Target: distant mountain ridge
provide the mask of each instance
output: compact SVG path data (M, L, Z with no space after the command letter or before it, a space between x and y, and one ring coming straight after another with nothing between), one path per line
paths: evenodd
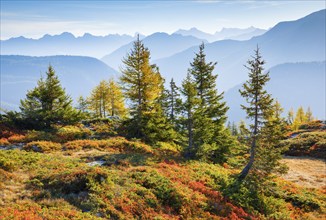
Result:
M168 57L174 54L182 51L192 46L197 45L203 42L207 43L207 41L203 39L199 39L195 37L191 36L183 36L179 34L174 34L170 35L163 32L158 32L141 39L147 48L148 47L151 53L151 59L153 60ZM129 42L131 43L126 44L110 54L104 56L101 60L117 70L119 70L122 65L122 60L133 47L133 42Z
M90 56L100 58L109 53L115 50L121 46L130 42L134 40L135 36L113 34L105 36L96 36L86 33L80 37L75 37L72 33L65 32L59 35L51 35L45 34L42 38L36 39L29 39L24 37L12 38L5 40L0 40L1 50L1 55L15 55L38 56L66 55L86 56Z
M66 88L67 93L76 101L79 95L88 96L91 90L98 84L100 80L117 77L118 73L101 61L95 58L75 56L51 56L41 57L19 56L12 56L0 55L0 68L1 86L0 91L1 108L14 109L18 110L19 100L25 97L27 91L35 87L37 82L41 76L44 76L50 63L53 66L64 88Z
M266 31L267 30L257 28L250 26L252 27L242 29L240 28L224 28L220 30L222 31L217 31L213 34L206 33L196 28L192 28L188 30L180 29L177 31L173 33L177 34L180 34L184 36L193 36L202 39L204 39L210 42L221 40L229 39L236 40L247 40L255 36L261 35L265 33Z
M217 80L218 87L221 91L225 91L246 80L247 76L247 71L243 66L251 56L258 45L263 57L267 62L264 68L268 69L276 65L289 62L302 62L325 61L325 19L326 10L322 10L313 13L303 18L294 21L282 22L272 28L264 34L246 41L224 40L206 44L205 51L208 61L218 61L215 71L219 76ZM162 74L168 81L173 77L179 85L186 75L189 64L194 57L194 53L198 51L198 45L166 58L153 60L160 68Z

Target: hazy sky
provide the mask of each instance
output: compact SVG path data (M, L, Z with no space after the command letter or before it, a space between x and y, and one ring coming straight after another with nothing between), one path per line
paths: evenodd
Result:
M37 38L41 37L45 34L59 34L63 32L70 32L77 36L81 36L85 33L90 33L94 35L121 34L134 34L136 31L146 35L156 32L163 32L172 33L180 28L187 29L194 27L206 32L212 33L224 27L230 27L245 28L251 26L267 29L282 21L291 20L295 20L308 14L318 10L325 9L326 5L325 0L307 1L301 0L281 1L238 1L234 0L224 1L201 0L193 1L74 1L67 1L61 0L53 1L31 1L1 0L1 14L0 39L6 39L13 37L23 36L31 38Z

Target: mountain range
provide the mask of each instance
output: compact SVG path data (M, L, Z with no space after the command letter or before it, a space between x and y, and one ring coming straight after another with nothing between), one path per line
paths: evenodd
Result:
M42 38L38 39L30 39L23 37L13 38L6 40L1 40L1 55L15 55L38 56L65 55L88 56L100 58L107 54L112 52L122 46L134 40L136 38L128 35L120 35L94 36L88 33L87 33L80 37L75 37L72 33L65 32L59 35L51 35L45 34Z
M200 39L205 39L210 42L227 39L240 40L247 40L255 36L257 36L261 35L266 32L266 30L257 28L251 26L251 27L243 29L237 28L224 28L220 30L222 31L217 31L213 34L206 33L197 29L198 28L192 28L188 30L180 29L177 31L173 33L177 34L180 34L184 36L192 36L196 37Z
M192 36L183 36L179 34L174 34L170 35L165 33L155 33L142 39L143 43L150 49L151 55L151 59L154 60L171 56L186 49L195 45L199 45L203 42L207 43L207 41L202 39L197 38ZM122 65L122 60L133 47L133 42L130 43L121 47L110 54L103 57L101 60L110 66L118 70L119 70Z
M0 55L1 85L0 93L1 107L7 109L13 109L18 110L19 100L25 98L26 92L35 87L41 76L45 76L45 74L49 65L53 66L54 69L67 93L76 101L80 95L87 96L89 95L91 90L102 80L117 77L118 73L113 69L109 67L101 61L95 58L90 57L70 56L51 56L41 57Z
M221 91L225 91L246 80L247 76L247 70L243 67L254 52L258 45L262 55L266 62L265 68L268 69L279 64L291 62L302 62L325 61L325 32L326 10L321 10L305 17L294 21L284 22L279 23L264 34L245 41L227 40L218 41L211 43L207 43L205 46L206 59L209 61L218 61L215 71L219 75L217 82L218 87ZM181 52L166 58L159 59L152 61L159 66L162 74L168 81L173 77L176 82L180 85L182 80L186 76L187 70L190 66L189 64L193 59L195 54L200 47L194 46Z

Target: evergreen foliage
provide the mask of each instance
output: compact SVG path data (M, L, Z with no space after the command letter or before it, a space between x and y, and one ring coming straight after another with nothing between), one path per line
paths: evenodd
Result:
M46 79L41 78L38 82L35 88L27 92L26 99L22 100L20 107L24 123L28 126L37 129L50 128L52 124L72 124L77 122L80 118L80 113L76 109L72 107L72 99L66 94L64 89L61 87L59 79L56 75L54 70L50 64L46 73Z
M264 69L263 65L266 64L265 63L260 54L258 46L255 52L255 54L252 58L252 60L248 60L246 68L249 70L249 79L243 85L243 90L239 91L241 95L247 100L248 106L241 105L242 109L246 110L247 118L251 120L252 124L250 125L251 133L251 141L250 158L248 163L245 167L241 172L239 176L239 181L245 178L254 164L256 152L257 145L257 141L260 137L262 128L266 123L269 117L272 113L272 106L273 100L269 94L265 91L264 87L269 80L269 73L263 73Z
M183 117L182 115L181 121L183 124L184 128L185 128L183 132L186 137L187 137L187 141L186 156L189 157L193 157L194 155L195 150L193 141L194 135L194 123L196 115L196 106L198 105L199 101L197 95L197 91L195 85L195 84L189 73L188 72L186 79L183 80L181 92L185 98L182 107Z
M193 148L193 153L200 158L204 158L215 161L223 162L226 160L225 156L228 152L232 142L230 139L230 134L224 126L227 118L226 113L228 109L225 102L222 101L224 93L218 94L216 87L216 83L217 75L213 73L215 67L217 63L209 62L206 61L206 55L204 51L205 45L201 44L198 52L190 65L191 66L188 71L190 75L188 77L193 77L193 84L185 83L188 87L188 95L192 93L189 90L192 90L195 102L192 107L193 109L193 113L189 112L189 108L188 109L189 116L188 119L192 122L188 124L188 138L193 140L189 140L189 148ZM189 99L186 104L189 107ZM187 90L184 87L184 92Z

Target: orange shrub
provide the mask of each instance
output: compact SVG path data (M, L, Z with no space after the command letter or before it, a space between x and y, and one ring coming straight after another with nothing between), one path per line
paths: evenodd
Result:
M99 140L73 140L75 141L70 141L64 144L64 150L74 150L91 149L100 149L104 147L105 143L105 141Z
M7 138L1 138L0 141L0 146L5 146L10 144Z
M61 144L48 141L34 141L29 143L24 146L23 145L23 150L29 151L42 152L48 152L57 151L62 149Z
M25 142L26 138L24 135L19 135L15 134L13 135L8 138L8 141L11 143L18 143Z

